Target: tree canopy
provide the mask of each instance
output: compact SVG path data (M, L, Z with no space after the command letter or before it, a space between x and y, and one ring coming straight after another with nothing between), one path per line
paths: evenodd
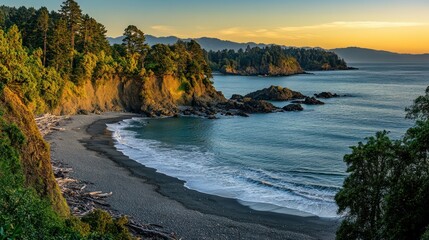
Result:
M344 60L339 58L335 53L319 49L287 48L283 48L279 46L274 45L263 48L248 46L245 50L241 49L237 51L232 50L212 51L208 51L208 59L213 70L220 71L224 73L232 73L236 72L245 75L274 75L280 68L284 74L278 75L286 75L302 72L302 70L325 70L348 69L347 65Z
M337 233L337 239L428 239L429 233L429 178L429 113L427 108L428 104L428 88L424 96L419 97L415 100L414 105L407 109L409 117L417 118L415 125L407 131L402 139L393 141L389 138L387 132L378 132L375 137L368 138L366 143L360 143L352 149L352 153L345 156L344 159L347 164L350 175L346 178L343 187L336 196L336 200L339 207L339 212L347 214Z

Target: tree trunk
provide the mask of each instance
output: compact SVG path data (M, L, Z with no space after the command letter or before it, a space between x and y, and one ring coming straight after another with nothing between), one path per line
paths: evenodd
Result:
M43 57L43 66L46 67L46 61L47 45L47 31L44 31L44 42Z
M73 69L73 61L74 57L75 41L75 34L74 29L72 26L71 41L71 62L70 60L71 72Z

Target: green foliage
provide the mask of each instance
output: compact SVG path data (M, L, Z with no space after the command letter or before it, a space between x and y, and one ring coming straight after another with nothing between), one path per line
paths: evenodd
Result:
M123 40L123 47L124 45L127 53L127 57L137 62L132 62L132 66L137 64L141 67L139 68L144 68L144 62L149 48L147 44L145 42L145 37L143 32L135 26L134 25L130 25L124 30L124 34L125 38ZM130 72L134 72L139 70L135 67L131 67Z
M114 60L112 56L108 55L106 55L104 51L101 51L97 57L97 62L95 67L93 70L92 78L93 80L102 79L107 79L112 78L113 75L118 72L121 72L120 64Z
M8 69L7 67L2 64L0 64L0 83L5 84L7 84L12 81L12 77L13 78L11 73Z
M420 119L416 122L415 127L409 128L402 140L392 141L387 137L387 132L377 133L375 137L368 138L367 143L359 143L358 146L352 147L352 153L345 156L344 160L347 164L350 175L346 178L343 187L336 196L336 200L339 207L339 212L346 215L337 233L337 239L418 239L427 237L427 229L429 225L429 190L429 161L428 157L429 149L429 122L424 112L426 105L421 103L425 100L424 96L416 99L415 104L411 107Z
M14 25L5 33L0 30L0 81L18 91L16 92L21 92L25 100L29 102L33 101L37 96L37 78L40 76L41 64L33 55L29 55L22 46L22 40L18 28Z
M75 38L81 29L80 26L81 26L82 18L82 12L77 2L73 0L66 0L62 5L60 11L62 19L66 21L67 29L71 37L70 44L70 50L71 63L73 63L73 59L75 48Z
M40 31L43 36L43 65L46 66L47 43L47 35L49 28L49 13L46 7L42 7L38 12L37 23L38 31ZM41 37L37 38L40 39L40 38Z
M143 32L135 26L134 25L130 25L124 30L124 34L125 38L123 40L123 44L126 48L127 52L131 54L137 53L143 55L145 51L146 51L148 47L145 43L145 37Z
M49 108L52 109L56 107L59 103L60 98L63 90L64 84L64 82L59 74L52 68L46 68L43 75L42 75L40 87L40 94L43 98Z
M211 66L224 73L240 74L245 75L288 75L302 72L301 68L294 58L289 56L280 46L270 46L262 49L258 47L251 48L249 47L244 51L240 49L238 52L231 50L225 50L216 52L210 51L208 54L208 58L211 63Z
M21 147L24 142L24 136L16 125L7 123L0 116L0 226L2 230L0 237L4 239L13 239L17 238L24 239L56 239L52 236L59 234L67 235L67 231L61 225L62 222L49 205L48 202L40 199L33 189L24 188L24 177L20 163L20 158L17 149Z
M297 60L303 69L308 71L321 70L339 70L348 69L346 62L338 57L334 52L327 51L322 49L314 48L307 49L301 48L285 48L285 53L297 59Z
M190 83L188 82L190 81L184 80L183 80L179 87L180 92L181 91L185 91L186 93L190 93L190 91L192 87Z
M110 214L104 211L100 210L96 210L82 218L82 221L90 226L90 230L94 233L93 236L102 237L117 240L129 240L134 239L130 235L128 230L125 225L128 223L128 219L126 217L122 217L118 219L113 219Z
M152 71L157 75L173 74L176 70L174 59L174 54L171 50L169 46L161 44L156 44L150 49L146 60L146 69Z
M53 67L63 75L70 73L71 69L70 68L70 64L69 60L71 56L70 55L72 51L71 45L69 41L70 37L70 33L67 28L67 22L63 19L59 19L54 26L52 31L48 38L48 50L47 54L48 60L48 65Z
M257 74L266 75L276 75L280 68L285 73L289 72L292 73L299 72L302 67L305 70L322 70L343 69L347 69L347 64L334 53L319 49L287 48L282 48L279 46L268 46L264 48L255 47L251 49L249 45L245 51L241 49L237 52L233 50L211 51L207 54L210 65L213 69L226 73L234 73L236 72L251 75Z
M82 18L82 23L80 33L78 36L78 42L77 51L84 53L92 53L96 55L100 54L102 51L109 54L111 50L109 43L106 38L107 31L103 25L99 23L93 18L86 14Z
M428 86L425 91L425 95L421 96L414 100L414 105L410 107L406 108L407 114L407 118L413 119L428 120L429 118L429 86Z
M348 216L343 222L338 232L337 236L341 239L380 239L381 222L377 220L382 218L382 212L384 194L389 187L389 183L385 177L388 173L390 164L395 158L395 150L396 144L391 141L387 136L387 132L380 132L375 135L377 136L368 138L367 143L359 143L358 146L352 147L352 153L345 156L344 159L348 166L347 170L350 174L345 181L343 187L336 196L336 201L339 207L339 212L347 212Z
M423 235L422 234L421 240L429 240L429 227L428 227Z

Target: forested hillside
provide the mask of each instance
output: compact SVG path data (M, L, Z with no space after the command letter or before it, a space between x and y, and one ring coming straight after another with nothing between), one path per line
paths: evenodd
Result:
M290 75L300 73L304 71L325 70L344 70L349 69L345 61L339 58L335 53L326 51L321 49L287 48L273 45L264 47L266 48L252 47L248 46L245 50L241 49L237 51L232 50L212 51L207 52L210 65L212 69L228 74L251 75L268 75L272 76L281 75Z
M172 115L177 113L177 105L190 105L194 102L223 100L223 96L215 91L210 80L211 72L202 49L195 41L177 43L171 46L159 44L149 47L145 42L144 33L135 26L125 28L123 44L110 46L105 35L106 31L104 26L83 12L75 1L65 1L59 12L50 12L45 8L38 9L21 7L20 8L0 7L0 15L2 59L0 59L1 81L21 96L31 111L35 113L52 112L58 114L72 114L83 110L90 111L123 110L145 113L149 115Z

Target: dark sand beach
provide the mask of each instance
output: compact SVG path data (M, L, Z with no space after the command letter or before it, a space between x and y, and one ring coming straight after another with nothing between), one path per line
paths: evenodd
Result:
M304 217L253 210L240 204L235 200L205 194L185 188L181 180L158 173L152 169L135 162L116 150L110 132L106 130L106 123L118 122L122 119L137 116L123 113L108 113L101 115L86 115L72 116L70 120L62 122L65 131L51 133L48 137L51 147L52 158L65 164L73 169L72 176L89 184L88 188L93 191L114 192L107 200L113 209L144 223L161 225L167 230L174 232L184 239L334 239L339 220L322 219L317 217Z

